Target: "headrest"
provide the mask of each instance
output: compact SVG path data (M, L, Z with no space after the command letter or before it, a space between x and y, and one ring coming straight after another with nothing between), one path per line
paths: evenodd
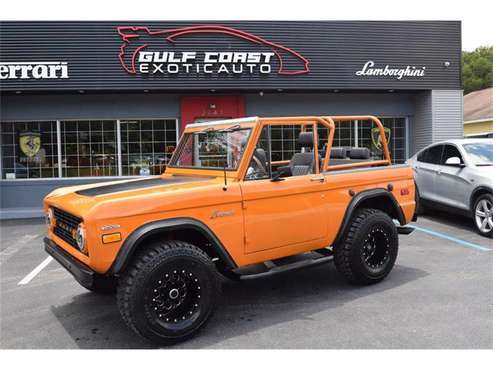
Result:
M255 155L260 161L264 163L267 162L267 158L265 150L262 148L256 148L255 151Z
M347 155L347 149L343 147L333 147L335 148L331 148L331 151L330 158L337 159L345 159Z
M370 157L370 151L368 148L364 147L360 148L353 148L349 149L349 158L352 159L369 159Z
M299 135L298 140L298 144L302 147L307 147L312 148L313 146L313 133L311 132L301 132Z

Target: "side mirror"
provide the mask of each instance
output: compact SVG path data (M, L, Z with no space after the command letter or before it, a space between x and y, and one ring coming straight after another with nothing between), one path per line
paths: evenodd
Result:
M453 166L458 167L464 167L466 166L462 163L460 158L458 157L451 157L446 160L445 165Z
M273 173L273 176L271 180L273 182L283 181L286 179L282 176L290 176L291 174L290 167L288 166L280 166L282 167L278 167L277 171Z

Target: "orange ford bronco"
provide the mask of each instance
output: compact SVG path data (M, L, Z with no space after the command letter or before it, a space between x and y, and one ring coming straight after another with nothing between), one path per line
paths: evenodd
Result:
M338 271L352 284L371 284L383 280L392 269L398 253L398 234L409 234L413 229L405 226L415 217L415 187L411 168L404 165L392 165L387 145L386 130L374 116L339 116L335 117L305 117L247 118L192 124L188 125L165 172L160 176L62 188L47 195L43 204L49 226L44 248L88 290L103 293L116 292L118 307L126 324L139 335L158 344L170 344L187 339L204 325L211 315L218 296L221 275L236 280L257 278L333 260ZM360 120L375 126L371 131L377 148L332 146L337 130L353 120Z

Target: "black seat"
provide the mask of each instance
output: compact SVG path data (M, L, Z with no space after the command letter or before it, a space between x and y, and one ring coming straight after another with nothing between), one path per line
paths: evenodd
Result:
M265 150L262 148L256 148L254 152L253 159L254 162L257 168L267 175L268 173L268 165L267 156Z
M370 159L371 155L370 151L368 148L364 147L359 147L357 148L351 148L349 151L349 157L351 160L351 162L362 162L367 161Z
M347 157L348 153L348 149L344 147L333 147L332 149L331 147L330 158L330 165L336 165L345 164L349 163L349 159Z
M290 170L292 176L300 176L309 174L313 173L315 161L314 157L313 148L313 132L301 132L298 138L298 143L302 148L312 150L299 153L295 153L291 159L289 165Z

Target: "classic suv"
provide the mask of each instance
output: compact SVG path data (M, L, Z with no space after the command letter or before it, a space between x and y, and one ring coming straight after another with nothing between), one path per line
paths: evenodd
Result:
M417 186L417 191L420 199L419 207L422 212L426 207L441 206L450 207L453 211L471 216L480 234L489 237L493 237L493 139L463 139L446 141L434 144L424 149L407 161L414 169Z
M169 344L189 338L209 319L217 300L220 274L236 280L259 278L294 269L334 261L339 272L349 281L356 284L371 284L383 280L393 268L398 252L398 233L407 234L413 230L405 225L414 218L415 196L412 170L406 165L392 166L383 127L377 118L369 116L350 117L306 117L250 118L201 123L188 125L164 174L159 176L58 189L47 196L44 203L48 224L48 236L45 240L45 249L87 289L97 292L116 292L119 311L129 327L144 338L160 344ZM336 122L347 123L354 119L369 120L378 126L382 145L379 153L373 153L367 148L331 148ZM298 144L280 152L278 137L298 135ZM323 157L319 150L319 135L325 137Z

